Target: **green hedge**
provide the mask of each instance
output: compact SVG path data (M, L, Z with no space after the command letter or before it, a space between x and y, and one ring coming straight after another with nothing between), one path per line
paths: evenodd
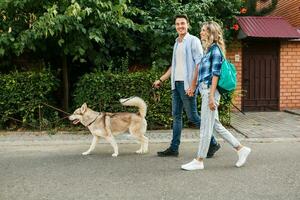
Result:
M97 72L86 74L80 78L75 87L71 104L73 109L77 108L85 102L92 108L98 111L116 112L129 111L137 112L136 108L123 107L119 102L120 98L135 96L139 96L145 100L148 106L147 118L148 124L148 129L171 128L172 121L171 110L171 98L170 81L165 82L161 89L157 90L152 89L152 83L161 76L162 72L149 71L130 73L126 72L117 74L108 72ZM54 99L54 91L59 87L59 80L48 70L44 70L40 72L15 72L5 75L0 74L0 111L1 115L0 122L0 128L17 128L15 127L38 128L40 124L44 130L60 124L51 122L61 121L57 112L43 104L57 105L58 99ZM230 104L221 100L220 109L220 119L227 126L230 122ZM184 127L189 126L187 118L184 114ZM198 109L200 111L201 99L199 96L198 101ZM39 119L39 109L41 112L41 125ZM20 120L20 123L15 121L14 119Z
M161 76L162 72L156 72L151 70L141 72L129 73L127 72L116 74L108 72L97 72L86 74L80 79L76 85L73 97L73 109L81 106L85 102L93 109L99 111L113 112L128 111L135 111L127 107L122 107L118 100L125 97L138 96L144 99L148 106L147 119L148 125L148 129L166 128L170 128L172 123L171 108L171 96L170 83L169 81L165 82L163 87L158 90L154 90L151 88L153 81L157 79ZM220 109L220 120L227 126L230 122L230 104L221 100ZM201 99L199 96L198 101L198 109L200 111ZM188 126L186 116L184 116L185 127ZM155 100L159 98L159 102Z
M98 111L116 112L125 111L134 111L137 109L120 106L119 99L134 96L138 96L145 100L148 106L147 118L149 128L162 127L168 128L171 120L170 114L171 112L171 104L170 89L167 87L163 87L159 90L153 90L151 86L154 80L158 77L158 73L151 71L142 72L128 73L127 72L116 74L108 72L97 72L84 75L76 85L74 93L73 109L80 106L85 102L92 108ZM158 97L160 97L160 101L158 102L154 100Z
M9 74L0 74L0 111L1 115L0 122L0 128L8 128L12 124L20 123L13 119L21 120L21 126L32 127L38 127L39 123L39 110L41 110L42 124L46 124L50 121L58 118L57 112L50 111L41 104L46 103L53 104L53 91L59 86L59 82L57 78L48 70L44 70L40 72L12 72Z

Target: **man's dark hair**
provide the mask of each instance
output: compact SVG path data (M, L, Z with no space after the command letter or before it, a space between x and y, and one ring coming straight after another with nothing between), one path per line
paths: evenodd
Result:
M187 23L189 23L189 19L187 15L185 14L177 14L174 19L174 24L177 18L182 18L186 19Z

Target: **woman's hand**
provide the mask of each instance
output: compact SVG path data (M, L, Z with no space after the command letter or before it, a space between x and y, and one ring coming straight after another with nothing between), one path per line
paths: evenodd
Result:
M216 109L215 100L213 95L210 95L209 98L209 107L211 111L214 111Z

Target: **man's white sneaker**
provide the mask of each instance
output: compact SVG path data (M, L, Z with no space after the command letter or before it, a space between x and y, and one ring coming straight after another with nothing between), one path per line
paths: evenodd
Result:
M192 161L188 163L181 166L181 169L189 171L201 169L204 169L204 165L202 161L199 161L195 159L192 160Z
M237 150L238 156L238 161L236 163L236 167L242 167L245 163L251 151L251 149L247 147L242 147L238 152Z

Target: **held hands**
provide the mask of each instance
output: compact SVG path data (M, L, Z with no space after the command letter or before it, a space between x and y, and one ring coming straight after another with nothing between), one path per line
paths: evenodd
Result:
M190 97L194 96L194 94L196 87L194 86L192 86L186 90L186 94Z

